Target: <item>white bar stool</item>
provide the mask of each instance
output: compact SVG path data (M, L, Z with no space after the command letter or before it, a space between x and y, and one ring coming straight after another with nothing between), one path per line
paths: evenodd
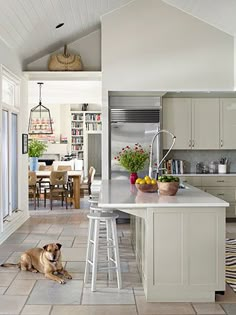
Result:
M89 230L87 248L86 260L85 269L84 282L87 283L88 279L90 266L92 266L92 278L91 291L96 291L96 284L98 265L99 241L100 223L105 221L106 225L106 236L107 234L106 242L104 246L107 250L107 259L108 267L99 268L100 270L107 269L109 276L109 280L113 279L112 278L112 270L116 270L118 288L121 289L122 285L120 264L120 260L119 253L117 232L116 225L116 219L119 217L116 214L108 212L102 212L100 211L95 213L91 213L86 216L89 218Z

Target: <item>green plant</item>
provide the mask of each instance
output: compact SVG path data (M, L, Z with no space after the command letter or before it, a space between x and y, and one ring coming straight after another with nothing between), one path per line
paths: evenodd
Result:
M28 149L28 153L29 157L40 157L47 149L47 144L44 143L38 140L34 140L36 139L29 141Z
M135 173L144 169L146 162L149 158L149 151L143 149L141 145L137 143L138 144L135 144L133 148L129 146L127 146L124 148L122 148L122 151L118 153L118 155L114 157L115 161L116 159L120 165L127 170L132 173Z

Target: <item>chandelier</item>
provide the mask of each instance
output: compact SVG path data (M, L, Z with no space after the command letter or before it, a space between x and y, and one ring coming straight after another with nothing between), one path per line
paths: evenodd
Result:
M39 105L36 106L31 109L30 113L28 129L28 133L32 135L45 134L53 134L52 123L50 112L50 110L42 104L41 93L42 86L43 84L42 82L38 82L39 86Z

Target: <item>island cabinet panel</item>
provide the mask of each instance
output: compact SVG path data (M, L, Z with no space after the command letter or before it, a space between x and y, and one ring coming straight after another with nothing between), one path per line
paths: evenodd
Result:
M188 244L187 249L189 254L188 269L188 280L190 285L195 286L195 285L204 287L207 283L208 289L211 285L213 289L218 282L217 275L217 268L216 261L218 261L218 233L217 214L210 212L207 208L205 213L192 213L188 215L188 221L189 230L187 233L187 240ZM200 226L201 233L199 233L199 228ZM206 239L206 234L208 236ZM211 241L214 240L214 243Z
M183 253L184 249L183 234L183 217L182 213L175 213L166 211L166 213L154 213L154 217L153 220L155 228L153 231L154 261L154 285L159 286L170 285L179 285L183 284L184 280L184 268Z
M207 207L185 208L156 208L148 209L147 220L146 224L150 223L145 229L147 249L146 250L146 277L150 280L144 283L144 287L145 293L149 302L158 301L163 302L174 301L185 302L189 301L194 302L215 301L215 291L225 291L224 254L225 246L224 242L225 238L225 213L224 208L211 208Z

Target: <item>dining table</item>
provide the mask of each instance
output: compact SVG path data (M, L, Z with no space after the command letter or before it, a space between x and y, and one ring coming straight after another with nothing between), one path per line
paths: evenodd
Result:
M75 209L80 209L80 184L83 179L83 171L79 170L70 170L72 171L67 171L68 177L68 178L72 179L73 183L73 197L72 201ZM41 179L50 178L51 171L36 171L36 175L38 179Z

